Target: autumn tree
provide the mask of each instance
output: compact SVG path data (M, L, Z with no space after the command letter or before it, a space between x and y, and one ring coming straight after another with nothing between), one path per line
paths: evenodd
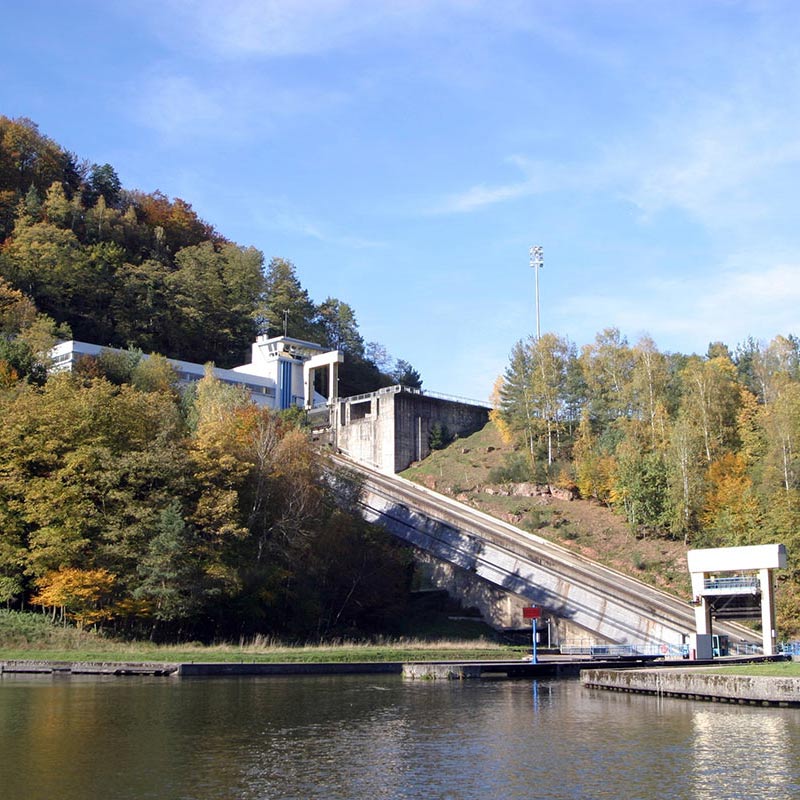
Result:
M735 367L728 358L719 357L709 360L692 358L681 374L683 389L682 407L697 423L702 435L706 461L709 465L718 456L735 447L737 432L737 417L741 396L736 380Z
M703 532L702 537L704 542L713 543L713 547L742 546L760 543L762 522L760 507L752 482L747 473L746 464L741 455L729 451L708 467L706 495L701 517Z
M580 362L586 384L590 415L593 421L603 426L618 418L629 416L631 409L631 386L635 360L634 355L626 339L617 328L609 328L597 334L593 343L585 346L581 349Z
M30 599L31 604L51 609L54 616L59 612L62 618L73 618L81 628L112 618L113 591L115 576L104 569L84 569L69 567L63 567L52 571L39 578L35 581L38 591Z

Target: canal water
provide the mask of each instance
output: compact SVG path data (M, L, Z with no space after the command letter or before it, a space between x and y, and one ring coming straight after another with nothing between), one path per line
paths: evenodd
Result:
M4 800L77 800L147 798L162 800L398 799L463 800L679 798L709 800L800 797L800 710L745 707L603 692L584 688L577 681L404 681L397 677L226 678L210 679L131 678L24 678L5 675L0 680L0 797Z

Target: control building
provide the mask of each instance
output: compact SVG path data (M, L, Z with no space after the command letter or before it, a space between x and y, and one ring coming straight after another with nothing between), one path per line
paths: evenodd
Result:
M343 354L337 350L327 351L321 345L285 336L270 338L262 334L252 345L250 363L228 369L213 368L214 377L225 383L246 388L256 404L278 410L296 407L309 409L335 403L338 398L338 365L343 362ZM51 372L71 371L82 357L97 357L104 352L121 353L125 351L84 342L71 340L59 343L50 352L52 361ZM205 365L169 358L168 362L174 367L182 383L191 383L203 378L206 370Z

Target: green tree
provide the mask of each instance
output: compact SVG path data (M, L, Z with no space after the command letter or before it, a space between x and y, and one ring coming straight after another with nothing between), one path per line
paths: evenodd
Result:
M307 292L301 285L292 262L279 258L273 258L267 267L264 291L264 300L260 313L262 327L272 336L282 335L285 331L288 336L303 340L317 342L323 341L324 333L318 319L318 313Z
M737 448L737 416L740 408L741 394L737 381L735 368L730 360L722 357L704 360L695 357L691 359L681 374L683 388L682 409L697 422L702 435L706 461L709 464L722 453Z
M355 313L350 305L335 298L329 297L316 310L325 335L325 344L332 349L338 349L349 355L364 356L364 343L358 329Z
M174 304L174 325L171 332L168 353L191 361L214 360L220 367L231 367L241 362L242 355L256 337L255 314L262 295L261 253L252 248L244 249L228 243L218 247L208 241L198 245L184 248L175 256L177 270L166 276L166 286L172 295Z
M626 427L626 434L616 453L617 466L611 501L622 508L631 527L635 529L644 528L655 531L667 529L672 518L667 466L663 454L650 448L648 425L639 421L620 421Z
M537 425L535 404L531 388L533 367L530 343L521 341L514 344L499 393L500 398L499 416L505 428L514 439L522 442L533 464Z
M78 240L72 232L47 223L38 223L15 229L14 235L3 248L3 260L0 264L6 272L4 277L34 301L39 309L60 321L70 322L70 301L74 293L83 257L82 249Z
M170 350L179 334L174 307L174 297L168 283L170 268L158 260L148 259L139 264L126 263L121 271L118 287L112 302L112 313L116 323L116 341L121 345L129 345L140 348L145 352L160 352L177 357L178 353ZM203 353L200 360L208 358L210 354Z
M629 416L631 412L631 394L635 357L625 337L615 328L609 328L596 335L594 343L583 347L579 358L586 384L590 415L593 421L603 427L616 419Z
M631 376L631 397L634 416L647 424L649 431L649 449L663 451L667 436L667 400L666 395L669 376L667 361L664 355L660 353L650 336L643 336L632 349L634 361Z
M392 375L393 380L398 384L415 389L421 389L423 382L420 373L409 363L399 358L396 362Z
M548 466L553 463L562 445L563 422L566 415L568 390L568 370L570 361L575 359L574 347L564 338L548 333L537 339L533 337L516 345L500 391L500 415L509 430L516 431L530 453L533 462L541 453Z
M146 604L146 612L159 622L171 622L191 617L201 605L200 584L193 531L184 518L180 503L175 499L159 515L154 536L150 540L137 568L140 580L132 595ZM155 625L150 635L155 634Z
M547 467L554 462L557 449L560 450L562 427L567 389L567 374L569 361L575 357L574 348L568 340L547 332L533 342L532 355L531 374L535 413L546 433Z
M102 198L105 204L111 208L118 208L121 200L122 188L118 175L112 166L108 163L101 165L93 164L90 170L84 194L84 204L88 207L92 207Z
M670 426L667 454L668 476L673 514L671 528L675 535L682 536L684 543L688 543L690 537L697 528L698 517L702 507L705 488L705 470L707 466L704 450L704 436L697 420L688 409L683 409Z

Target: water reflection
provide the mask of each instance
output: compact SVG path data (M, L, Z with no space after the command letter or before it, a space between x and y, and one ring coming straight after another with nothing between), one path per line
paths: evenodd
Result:
M800 796L800 788L795 764L796 746L792 739L793 730L787 717L779 714L762 713L754 719L751 711L734 706L699 710L692 716L693 730L691 777L694 795L699 800L711 800L719 797L721 789L727 797L748 799L755 796L788 798Z
M725 706L589 691L575 682L403 682L398 678L347 677L192 680L149 679L17 680L0 679L0 795L6 800L112 798L232 798L280 800L284 798L422 798L464 800L475 798L549 798L571 800L610 798L786 798L798 796L799 711Z

